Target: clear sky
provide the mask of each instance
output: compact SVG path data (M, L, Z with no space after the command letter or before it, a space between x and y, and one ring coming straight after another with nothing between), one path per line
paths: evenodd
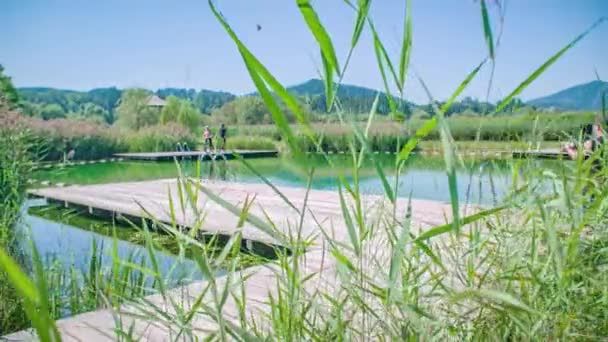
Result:
M0 61L17 86L46 86L82 90L105 86L158 88L163 87L187 87L230 91L239 94L251 92L254 88L234 45L212 15L206 0L103 0L94 1L72 0L0 0ZM600 17L608 15L608 0L508 0L503 38L498 51L492 101L502 97L515 87L537 67ZM462 79L487 55L478 2L472 0L413 0L412 12L414 31L412 64L437 99L447 98ZM320 62L318 49L293 0L217 0L218 6L245 43L285 85L296 84L316 76ZM595 68L603 79L608 79L608 22L593 32L523 93L522 98L529 99L595 79ZM354 12L340 0L318 0L313 3L331 35L341 63L346 56L354 21ZM374 0L372 4L371 15L393 59L398 57L404 13L404 0ZM375 88L382 87L369 31L362 35L344 82ZM484 98L490 68L486 69L464 94ZM406 97L416 102L428 102L421 87L410 78Z

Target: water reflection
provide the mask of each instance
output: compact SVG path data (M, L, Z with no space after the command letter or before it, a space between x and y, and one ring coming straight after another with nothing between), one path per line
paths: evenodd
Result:
M144 247L122 240L114 240L113 238L66 224L50 220L25 213L20 229L21 229L24 237L23 246L28 246L30 240L34 243L47 267L53 265L68 273L72 267L81 272L86 271L93 257L93 244L97 245L97 252L95 256L100 259L102 268L107 269L112 268L114 243L120 260L132 260L136 263L142 262L144 267L151 268L148 252ZM162 279L166 280L168 286L174 286L180 284L185 284L195 280L204 279L197 266L193 261L160 251L156 251L155 256ZM36 206L45 205L45 201L38 200L34 201L28 201L27 206ZM153 278L147 274L146 285L151 285ZM136 276L139 271L133 270ZM30 250L26 247L25 251Z
M304 166L287 157L282 158L252 159L248 161L255 170L277 186L305 187L307 182L306 168L314 165L315 171L312 189L335 190L338 186L337 175L343 175L352 185L352 157L344 155L333 156L331 165L322 157L311 155ZM91 184L148 180L177 177L178 171L175 162L123 162L75 166L61 170L37 172L36 177L42 180L49 180L54 183ZM500 201L510 189L514 167L513 161L501 160L465 160L463 165L458 164L456 170L458 192L460 201L474 203L493 204ZM445 163L441 157L415 157L409 158L399 177L397 196L428 199L448 202L450 198L448 179L445 170ZM196 158L183 160L179 163L183 174L192 177L199 176L204 179L250 183L260 183L261 179L238 160L226 160L219 155L215 160L198 163ZM382 182L378 178L377 171L370 161L365 161L359 171L359 178L362 191L369 194L383 194ZM395 170L395 156L379 155L375 158L380 164L391 185L395 184L397 176ZM526 170L550 168L561 161L531 161L525 165ZM518 168L517 173L524 174Z

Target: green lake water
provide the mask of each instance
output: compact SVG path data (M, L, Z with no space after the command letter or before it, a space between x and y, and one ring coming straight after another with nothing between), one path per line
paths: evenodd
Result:
M178 177L177 167L174 162L144 162L127 161L110 163L80 165L57 169L40 171L33 175L36 179L53 183L80 184L93 184L140 181ZM510 161L500 160L488 160L484 161L465 161L463 166L457 167L457 184L461 201L490 204L501 199L510 187L512 170ZM450 198L444 163L440 157L414 157L408 163L399 176L399 196L427 199L449 202ZM236 160L226 161L204 162L200 164L200 171L197 170L197 163L185 160L180 163L183 173L189 176L198 175L202 178L229 181L260 183L260 178L248 170L241 162ZM303 169L291 160L283 158L269 158L267 159L253 159L248 161L257 171L274 184L278 186L306 187L307 177ZM342 173L348 181L352 181L352 159L342 155L332 157L333 167L329 166L325 160L317 156L311 157L309 165L315 166L315 174L312 183L312 189L334 190L338 187L337 176ZM374 167L367 161L360 170L360 184L362 192L369 194L383 194L382 185ZM394 157L385 155L377 155L391 184L395 183ZM536 163L550 164L550 161Z

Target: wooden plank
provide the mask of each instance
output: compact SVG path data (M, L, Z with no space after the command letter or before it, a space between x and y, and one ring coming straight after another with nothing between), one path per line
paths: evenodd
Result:
M196 223L197 215L188 203L184 209L180 208L179 192L176 179L152 181L39 189L31 191L33 195L72 205L80 205L121 215L136 217L147 217L148 213L164 223L172 221L169 211L169 193L171 195L176 214L176 220L179 225L190 226ZM296 211L285 203L274 191L265 185L227 182L209 182L203 181L199 184L240 209L244 204L246 199L256 197L249 213L259 218L264 218L266 214L276 223L280 234L296 234L299 217ZM196 208L205 212L206 220L199 227L207 232L231 235L238 230L242 230L243 238L266 243L279 244L276 236L270 236L248 222L241 228L237 228L238 217L210 199L199 190ZM330 233L337 237L347 237L337 193L332 191L311 190L308 197L308 210L305 216L306 226L301 230L305 236L317 234L317 240L321 237L316 221L321 222L333 223ZM412 200L415 219L426 224L441 224L445 222L444 217L451 210L448 205L434 201ZM306 190L302 188L281 187L280 191L292 201L296 207L302 207ZM381 196L366 196L363 200L365 206L369 208L385 203ZM399 212L405 212L406 202L403 198L397 202Z
M31 191L32 195L43 197L72 205L89 206L95 209L145 218L147 211L163 220L168 220L169 193L174 197L178 194L178 182L174 179L152 181L39 189ZM336 259L330 253L317 222L321 222L328 235L346 243L348 237L339 202L339 195L333 191L311 190L308 195L307 209L301 229L302 234L313 236L313 244L299 261L299 269L302 276L312 276L303 286L303 295L311 296L319 290L330 294L334 291L340 291L340 281L337 271ZM153 295L122 306L120 310L125 330L132 324L137 337L143 340L154 341L166 340L176 336L178 329L173 322L140 318L151 305L169 313L173 312L172 302L177 303L187 311L209 283L202 281L171 290L166 298L160 295ZM201 181L200 185L216 194L226 201L237 206L242 206L246 198L256 198L249 213L263 218L265 214L275 222L279 232L283 234L295 234L300 231L297 224L300 220L299 214L284 202L271 188L262 184L253 184ZM266 265L254 266L231 275L216 278L217 287L222 288L226 285L236 288L243 285L247 294L245 316L265 326L263 313L269 311L268 300L270 295L276 295L276 284L283 275L277 265L271 263ZM249 223L237 228L238 217L213 201L200 191L195 206L206 213L200 228L208 232L229 235L241 231L245 239L266 243L280 244L280 240L275 236L267 234ZM102 340L115 334L111 310L100 310L57 321L58 327L63 337L76 340ZM452 210L448 204L433 201L412 199L413 231L444 223ZM371 278L387 269L389 257L387 248L383 248L387 242L382 229L378 229L373 238L365 247L366 256L373 256L373 260L362 260ZM366 219L370 224L381 222L387 218L389 207L382 196L364 196L363 201L369 215ZM217 328L216 323L208 317L197 315L192 323L197 335L203 336ZM306 189L285 187L278 187L299 209L303 206ZM233 297L229 297L222 311L222 316L237 325L239 321L239 308ZM197 220L196 213L187 205L184 209L178 208L177 222L186 226L194 224ZM397 199L396 209L399 216L405 216L407 199ZM28 339L27 331L7 336L19 340ZM179 200L174 198L173 203L177 208ZM208 298L203 301L208 304L212 299ZM237 279L246 279L241 284Z
M230 160L235 158L235 154L238 154L247 159L256 158L270 158L278 156L278 151L272 150L230 150L232 151L216 152L194 151L177 152L179 151L154 152L132 153L122 153L114 154L115 157L132 160L151 161L168 161L173 160L176 158L199 158L202 160L222 160L220 159Z
M558 149L548 149L544 150L515 150L511 152L512 156L515 158L529 158L550 159L569 158L568 154Z

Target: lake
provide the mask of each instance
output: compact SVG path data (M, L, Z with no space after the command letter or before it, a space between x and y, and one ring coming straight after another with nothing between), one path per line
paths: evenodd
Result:
M126 161L120 162L71 166L61 169L39 171L33 176L40 181L46 180L52 183L81 184L92 184L139 181L178 177L177 166L172 162L144 162ZM512 162L505 160L466 160L457 169L457 184L460 200L464 202L490 204L501 199L511 186ZM450 197L444 163L440 157L423 157L417 156L408 161L399 176L399 187L398 196L428 199L448 202ZM260 178L253 173L238 160L206 162L200 163L200 173L195 162L185 161L180 162L184 174L190 176L200 174L201 178L243 182L261 183ZM253 159L248 161L260 174L277 186L304 187L307 182L306 172L294 162L286 158L270 158L266 159ZM331 156L333 167L319 156L311 156L310 162L315 168L315 174L311 185L313 189L334 190L338 188L337 176L342 173L348 181L352 183L352 159L344 155ZM360 185L362 193L371 194L383 194L383 189L380 180L370 162L365 162L360 170ZM391 184L394 185L397 176L393 166L394 157L387 155L375 156L383 167ZM551 167L556 161L528 161L525 167L530 168L541 167Z

